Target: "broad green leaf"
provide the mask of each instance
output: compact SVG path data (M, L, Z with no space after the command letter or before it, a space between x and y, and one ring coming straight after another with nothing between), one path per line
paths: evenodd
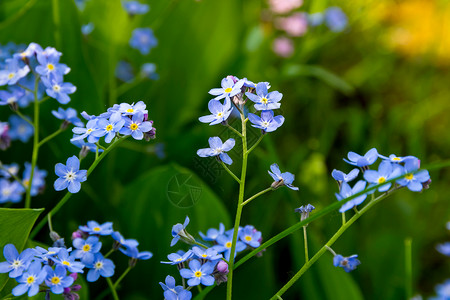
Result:
M3 249L6 244L14 244L18 251L22 251L26 242L31 229L40 213L44 210L42 209L14 209L0 208L0 248L3 253ZM8 280L8 274L0 274L0 291L2 290ZM5 261L2 253L0 260Z

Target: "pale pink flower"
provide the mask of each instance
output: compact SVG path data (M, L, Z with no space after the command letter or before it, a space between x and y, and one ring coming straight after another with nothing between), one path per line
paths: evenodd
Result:
M283 57L289 57L293 54L294 50L294 45L292 40L288 38L284 37L279 37L274 40L274 41L272 46L273 50L278 56Z
M271 10L276 13L281 14L287 13L299 7L303 4L303 0L269 0L269 5Z
M307 32L308 26L308 21L307 17L305 13L302 13L298 12L300 13L295 13L290 16L286 17L280 17L276 19L276 27L281 30L283 30L289 35L293 37L298 37L302 36Z

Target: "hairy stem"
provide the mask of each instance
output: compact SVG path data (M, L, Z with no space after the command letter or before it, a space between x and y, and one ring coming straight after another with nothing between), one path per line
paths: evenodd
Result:
M264 194L265 193L270 191L273 190L272 187L270 187L258 193L246 200L241 204L243 206L247 204L256 198Z

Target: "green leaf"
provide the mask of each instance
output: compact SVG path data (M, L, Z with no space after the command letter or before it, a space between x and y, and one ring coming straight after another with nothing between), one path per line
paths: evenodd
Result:
M0 249L3 249L6 244L14 244L18 251L21 252L26 242L32 227L40 213L44 210L42 209L14 209L0 208ZM2 290L8 280L8 274L0 274L0 291ZM3 254L2 259L3 261Z

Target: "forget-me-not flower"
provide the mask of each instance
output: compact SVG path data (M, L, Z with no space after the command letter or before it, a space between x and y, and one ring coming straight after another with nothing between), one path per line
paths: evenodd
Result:
M23 188L20 184L20 183L16 181L10 182L9 180L5 179L0 179L0 203L4 203L9 201L13 203L15 203L19 202L22 198Z
M152 123L148 121L144 121L144 115L142 112L138 112L132 116L132 119L126 118L124 118L125 122L124 126L120 129L119 133L125 135L131 135L134 139L138 140L142 140L144 136L144 133L149 132L153 127L152 128Z
M116 241L118 245L126 247L137 247L139 244L137 240L133 239L125 239L118 231L114 231L111 235L112 238Z
M254 108L260 110L268 110L279 109L281 105L279 102L282 98L283 95L277 91L268 92L267 83L261 82L256 85L256 95L247 91L245 94L251 101L255 102Z
M184 241L189 243L190 241L194 240L193 238L185 229L189 223L189 221L190 221L188 216L186 216L186 218L183 224L178 223L172 227L172 236L173 238L171 242L170 246L174 246L178 241L180 238Z
M371 165L376 161L378 157L378 153L376 149L372 148L363 156L360 155L354 152L349 152L348 155L348 160L344 158L344 161L352 165L354 165L362 168Z
M25 143L33 136L34 132L34 127L30 124L18 116L16 115L11 115L9 118L8 122L10 125L9 133L9 137L13 140L19 140Z
M429 173L427 170L423 170L416 172L420 166L420 162L417 158L413 157L405 160L404 168L402 168L402 172L404 175L404 177L396 181L400 186L406 186L410 190L416 192L421 191L423 187L422 183L426 182L431 179Z
M31 196L35 196L44 188L45 184L45 178L47 175L47 171L45 170L41 170L36 166L34 170L33 181L32 179L31 188L31 193L30 191ZM23 173L22 182L27 188L30 184L30 180L32 167L31 163L27 162L25 162L25 169Z
M346 15L342 10L341 8L337 7L329 7L325 12L325 22L327 26L331 31L336 32L340 32L344 30L347 26L348 22L348 19Z
M401 163L405 161L405 159L411 158L415 158L416 157L412 156L399 157L394 154L390 154L389 157L384 156L380 154L378 154L379 157L385 160L388 160L393 163Z
M222 235L219 236L216 241L218 244L212 247L215 250L219 253L224 253L224 257L228 262L230 260L233 235L231 232L230 234L226 234ZM235 252L234 257L235 257L237 253L242 251L246 248L246 244L238 240L236 242Z
M99 138L105 136L105 141L106 143L110 143L123 126L125 124L125 120L121 117L116 115L112 115L110 119L102 118L97 119L96 130L91 134L94 136Z
M35 252L31 249L25 249L20 255L16 248L13 244L8 244L4 246L3 252L6 262L0 262L0 273L9 273L9 278L16 278L22 275L23 273L28 267Z
M76 261L74 256L70 256L68 250L64 248L61 248L58 253L56 257L51 258L51 260L55 262L58 265L60 265L67 269L69 272L74 273L83 273L83 269L85 266L83 263Z
M139 252L137 246L125 246L125 248L119 248L120 251L127 256L134 259L142 260L146 260L150 259L153 255L151 252L147 251L145 251Z
M39 64L35 69L38 74L44 77L47 77L53 74L61 76L69 73L70 69L67 65L59 63L60 56L60 52L55 52L49 55L46 55L42 52L37 54L37 60Z
M153 33L152 29L148 28L137 28L132 31L132 36L129 43L131 47L140 51L143 55L147 55L150 51L153 48L157 46L158 42L156 38Z
M306 205L305 205L295 209L294 211L300 213L301 215L301 221L302 221L308 218L311 211L315 209L314 205L308 204Z
M124 8L130 15L139 15L146 14L149 10L149 5L140 3L139 1L126 1L122 3Z
M0 86L7 85L5 84L12 85L13 85L17 83L20 79L24 77L29 73L30 69L28 65L26 65L22 67L20 67L19 63L16 59L10 58L11 59L6 59L6 70L0 70Z
M335 267L341 267L347 272L349 272L355 269L360 263L361 262L357 259L358 255L353 255L349 257L343 257L342 255L336 254L333 259L333 263Z
M199 232L199 234L203 240L208 241L215 241L219 235L220 235L224 234L225 230L225 227L223 223L220 223L219 225L219 229L211 228L207 230L206 235L201 232Z
M176 286L176 284L175 280L172 276L168 275L165 279L165 284L161 282L159 282L164 292L164 298L167 300L190 300L192 297L192 293L189 291L184 289L183 286Z
M281 126L284 122L285 118L281 115L274 116L274 112L271 110L263 110L265 111L261 111L261 117L258 116L252 113L248 113L248 118L252 124L253 127L258 128L264 131L264 133L267 132L272 132L274 131Z
M70 102L70 97L67 95L76 92L76 87L72 83L64 82L62 76L57 74L53 75L53 74L47 78L45 77L40 77L43 83L46 88L47 95L57 100L61 104L66 104Z
M275 163L270 166L271 171L267 171L275 181L272 185L273 188L277 188L284 185L293 190L298 190L298 187L293 186L292 184L295 178L295 177L292 173L288 172L281 173L279 166Z
M348 183L342 183L339 194L335 192L336 198L340 201L360 192L364 190L366 185L366 181L360 180L355 184L353 188L350 187ZM345 203L339 210L341 213L346 211L360 204L366 199L367 195L363 194Z
M50 288L51 292L55 294L62 294L64 291L64 289L70 287L74 281L73 277L67 275L66 268L61 265L56 265L54 270L48 265L43 268L47 272L47 276L45 280L46 285Z
M197 155L201 157L207 157L216 156L223 162L229 165L231 165L233 161L230 157L226 152L230 151L234 146L236 141L232 138L231 138L224 142L226 143L222 143L222 140L218 137L212 137L208 140L210 147L211 148L206 148L200 149L197 151Z
M231 113L233 109L231 106L231 101L229 97L226 97L223 105L219 100L210 100L208 104L208 109L210 110L211 114L212 115L203 116L199 118L199 121L203 123L211 123L208 125L215 125L226 121Z
M436 250L443 254L447 256L450 256L450 242L445 242L447 243L439 244L436 246Z
M231 76L227 76L226 78L222 79L221 84L221 88L214 88L209 91L209 95L210 94L217 97L213 98L217 100L227 97L232 97L240 93L244 82L243 80L238 80L236 83Z
M214 277L211 275L214 270L214 264L208 262L202 265L199 261L194 259L190 261L189 265L189 269L185 268L180 270L180 275L184 278L189 280L187 282L189 286L195 286L200 284L200 283L206 286L210 286L214 284Z
M28 291L28 297L31 297L35 295L39 292L39 285L45 280L47 273L42 267L41 263L37 261L31 263L29 269L20 277L16 279L20 284L13 288L12 293L16 297L24 294Z
M216 251L215 249L211 248L205 249L195 246L192 249L192 251L195 255L197 258L202 259L213 261L216 260L221 259L223 256Z
M249 225L247 225L240 231L239 236L242 242L243 242L251 247L256 248L260 246L261 239L262 235L261 232L256 230L253 226Z
M369 170L365 171L364 175L364 179L373 185L383 184L383 183L401 175L402 169L400 166L393 164L389 161L385 160L380 163L379 166L378 171L373 170ZM380 186L378 189L379 192L386 192L391 187L392 183L390 182Z
M88 282L93 282L97 280L100 276L105 277L110 277L114 275L115 267L114 263L110 259L104 258L102 254L100 253L96 253L92 263L88 264L87 263L87 267L91 269L89 270L86 278Z
M84 123L78 118L76 109L70 108L70 107L65 110L64 109L60 107L57 111L53 110L52 113L55 117L61 120L69 122L76 126L84 126Z
M81 259L81 262L86 265L91 264L94 260L94 255L98 253L102 247L102 243L100 242L98 237L94 236L90 236L85 240L81 238L77 238L73 240L73 244L76 249L72 252L75 257Z
M70 140L72 142L86 138L89 143L94 143L98 142L99 138L94 136L92 133L96 130L98 129L97 124L98 119L94 118L92 118L87 122L86 127L76 127L72 129L73 134L74 133L78 135Z
M12 86L9 91L1 90L0 93L0 105L9 105L14 108L17 108L18 102L25 94L24 90L15 86Z
M353 180L357 177L359 173L359 169L355 168L347 174L344 173L344 172L334 169L332 172L332 176L336 181L341 182L349 182Z
M93 221L89 221L88 220L87 225L79 226L80 230L87 233L91 235L103 235L101 236L111 235L113 232L113 223L111 222L106 222L102 224L97 223L99 222Z
M55 164L55 171L56 175L60 177L55 181L54 185L55 191L60 191L67 188L70 193L77 193L81 188L81 182L87 181L87 170L80 170L80 162L77 156L73 156L68 158L65 165L61 163Z
M187 260L191 258L194 254L191 249L186 252L184 253L172 253L167 256L167 257L169 260L169 262L165 262L161 261L161 263L166 264L172 264L170 265L180 264Z

